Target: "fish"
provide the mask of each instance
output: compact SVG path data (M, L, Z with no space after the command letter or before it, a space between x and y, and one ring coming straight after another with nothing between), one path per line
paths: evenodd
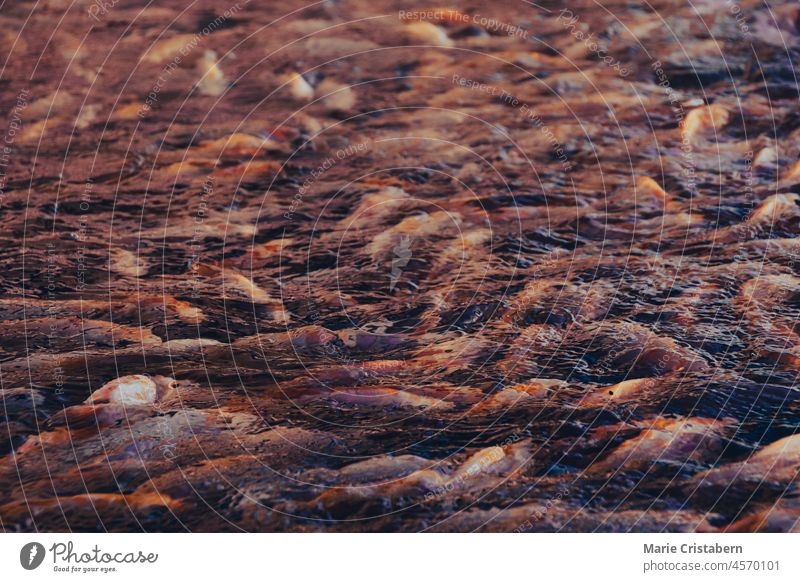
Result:
M761 448L745 459L711 468L693 477L692 484L697 487L742 487L748 482L752 484L767 483L777 483L783 486L792 482L797 479L797 470L800 465L800 435L790 435L768 444Z
M720 420L695 417L685 419L657 418L648 423L641 423L646 428L636 437L625 441L602 460L591 465L589 470L593 472L607 472L637 469L646 469L656 463L689 465L713 458L720 453L724 444L724 437L727 424Z
M736 18L716 2L669 3L668 28L657 11L617 2L614 13L587 2L567 9L499 2L395 9L386 2L324 3L291 14L244 1L215 13L204 3L161 2L145 9L121 1L106 10L51 10L62 0L4 12L6 122L0 159L0 403L0 528L10 531L513 532L749 532L796 531L800 254L800 121L794 63L781 40L798 40L798 7L751 4ZM641 51L627 36L648 40ZM121 23L137 22L120 38Z

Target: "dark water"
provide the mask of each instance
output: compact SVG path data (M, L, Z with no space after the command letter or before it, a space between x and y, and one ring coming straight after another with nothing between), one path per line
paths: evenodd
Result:
M789 531L798 520L800 314L797 75L798 11L791 3L746 4L738 14L724 1L597 5L593 3L456 2L451 12L398 14L430 7L374 2L268 3L183 2L25 3L2 4L2 101L6 119L0 242L0 372L3 400L0 452L0 523L5 530L216 531L687 531L692 530Z

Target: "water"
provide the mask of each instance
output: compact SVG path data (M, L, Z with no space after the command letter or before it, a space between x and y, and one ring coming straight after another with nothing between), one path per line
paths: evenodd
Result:
M320 4L270 26L270 21L302 4L240 7L210 26L229 6L211 2L158 6L115 5L97 16L72 6L48 42L67 5L42 8L23 1L1 9L11 25L4 36L3 104L8 118L0 242L0 368L4 403L0 447L0 522L5 530L580 531L787 530L797 518L798 319L798 201L792 144L796 141L795 49L775 43L776 32L797 41L796 7L773 2L778 27L754 7L748 31L716 1L697 4L723 54L703 38L692 7L658 2L653 13L621 5L609 8L637 25L642 45L630 42L610 15L583 1L570 9L629 73L610 67L573 35L576 29L552 2L538 10L515 2L457 3L462 14L492 17L494 24L425 21L439 29L400 21L395 8L357 1ZM120 394L102 402L89 396L111 380L148 374L159 387L143 404ZM677 39L659 23L662 16L675 23Z

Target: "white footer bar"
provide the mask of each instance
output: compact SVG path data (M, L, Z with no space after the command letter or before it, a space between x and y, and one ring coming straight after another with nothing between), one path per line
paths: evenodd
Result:
M130 580L230 581L259 580L324 580L328 582L391 581L395 580L428 582L441 579L457 581L564 580L612 580L616 582L631 580L800 580L800 536L793 534L430 534L415 535L403 534L4 534L0 536L0 567L4 580L103 580L119 582Z

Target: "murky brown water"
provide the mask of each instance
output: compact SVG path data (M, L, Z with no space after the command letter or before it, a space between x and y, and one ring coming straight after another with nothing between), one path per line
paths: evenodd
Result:
M71 2L8 2L2 5L4 149L0 252L0 370L4 411L0 429L0 525L7 530L219 531L680 531L697 530L786 531L798 528L800 284L800 124L797 109L798 9L790 3L704 1L651 3L455 2L448 11L421 4L353 1L335 2Z

